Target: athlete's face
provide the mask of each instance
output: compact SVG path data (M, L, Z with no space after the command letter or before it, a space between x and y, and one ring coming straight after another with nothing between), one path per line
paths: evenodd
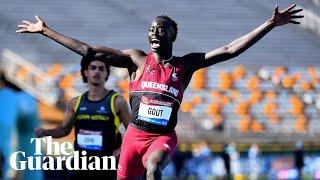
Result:
M108 75L107 70L106 72L106 67L104 63L100 61L92 61L89 65L87 69L86 71L85 69L85 74L87 78L89 84L91 84L95 86L102 85L104 85L106 79Z
M158 18L153 21L151 26L149 29L148 38L152 51L157 52L163 50L165 50L172 45L173 41L173 37L175 32L172 26L168 21L164 19Z

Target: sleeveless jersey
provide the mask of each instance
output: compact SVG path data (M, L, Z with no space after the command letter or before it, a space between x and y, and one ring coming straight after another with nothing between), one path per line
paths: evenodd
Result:
M80 151L84 150L88 152L88 155L111 155L114 150L120 147L121 143L121 135L118 129L120 125L120 119L114 110L114 99L118 94L111 90L104 98L98 101L90 101L88 98L88 92L78 97L77 103L75 107L75 136L74 149Z
M151 132L160 133L173 132L177 122L177 115L183 96L183 85L182 78L184 74L184 64L180 61L173 61L171 66L164 66L158 63L158 61L154 58L152 53L149 53L146 58L145 67L139 79L129 84L130 92L130 103L132 111L132 124L139 129Z

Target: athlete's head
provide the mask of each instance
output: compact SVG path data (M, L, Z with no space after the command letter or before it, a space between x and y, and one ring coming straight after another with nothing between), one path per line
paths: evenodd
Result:
M89 83L95 86L97 86L105 83L107 80L109 76L110 72L110 66L104 61L99 59L95 59L94 56L95 55L87 55L89 56L84 56L81 61L81 72L82 78L84 83Z
M176 39L178 31L177 24L176 22L169 17L164 15L160 16L157 16L153 21L149 29L148 38L152 50L156 52L164 50L166 50L166 48L170 48L171 49L173 43Z

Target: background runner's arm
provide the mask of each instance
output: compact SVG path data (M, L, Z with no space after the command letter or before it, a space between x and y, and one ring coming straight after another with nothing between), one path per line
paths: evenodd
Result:
M74 125L75 119L75 114L74 109L77 99L78 98L73 98L68 105L66 112L66 121L65 121L60 125L53 129L46 129L40 128L36 129L36 136L39 137L47 136L51 136L54 138L59 138L67 136L71 131Z
M119 95L118 95L115 100L115 110L124 126L125 126L126 129L129 123L131 118L131 114L129 106L127 102L124 98L123 96Z
M303 10L301 9L293 10L295 3L286 9L282 11L278 12L278 7L276 7L271 18L261 25L252 31L245 35L237 39L225 46L216 49L206 53L205 56L205 61L202 67L206 67L214 64L220 62L230 59L239 55L257 42L275 27L283 25L288 23L299 24L299 22L293 20L302 18L304 16L294 15L299 12Z

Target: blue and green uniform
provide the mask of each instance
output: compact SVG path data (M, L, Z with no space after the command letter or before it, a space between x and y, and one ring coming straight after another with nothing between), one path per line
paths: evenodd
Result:
M78 97L77 102L75 108L75 140L74 144L75 150L81 151L83 150L87 151L88 155L103 156L112 155L113 151L119 148L121 144L121 135L119 131L119 127L121 122L119 116L116 114L114 105L115 99L118 94L111 89L105 97L98 101L92 101L88 99L88 92Z

